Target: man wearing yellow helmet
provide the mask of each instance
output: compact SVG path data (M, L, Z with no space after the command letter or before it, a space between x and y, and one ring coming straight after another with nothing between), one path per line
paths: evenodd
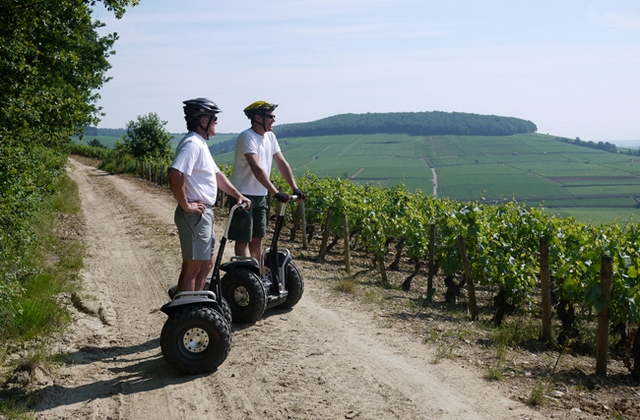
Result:
M272 130L275 119L274 110L279 105L260 100L251 104L244 109L244 113L251 122L251 127L240 134L236 142L233 171L231 177L231 181L241 193L253 202L248 211L238 210L234 215L228 237L235 242L235 253L239 256L250 256L259 261L262 249L262 239L266 234L267 212L268 208L266 198L267 193L271 193L278 201L285 202L289 201L289 196L279 191L270 179L272 164L274 160L279 171L293 190L293 194L304 200L305 196L298 188L291 168L281 152L277 139ZM236 200L230 199L230 206L234 204Z

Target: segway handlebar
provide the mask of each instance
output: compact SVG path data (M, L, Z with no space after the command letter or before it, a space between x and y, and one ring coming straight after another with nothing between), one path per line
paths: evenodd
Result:
M289 195L289 199L288 202L282 202L278 204L280 204L278 216L284 216L286 209L288 203L298 201L302 201L301 197L297 195Z
M229 215L223 237L226 238L228 237L228 234L235 210L239 208L244 209L247 207L247 204L243 202L242 204L238 203L233 206L230 210Z

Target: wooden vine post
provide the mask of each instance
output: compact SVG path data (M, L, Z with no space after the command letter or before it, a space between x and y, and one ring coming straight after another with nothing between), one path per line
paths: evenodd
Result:
M294 241L298 231L300 227L300 209L301 201L299 205L293 219L293 227L292 225L290 240ZM303 236L305 236L304 234L303 232Z
M378 263L381 276L381 280L383 284L387 285L388 283L388 278L387 271L385 265L385 261L384 254L382 255L378 255L377 258L377 263Z
M304 205L304 201L299 201L296 213L295 213L293 226L291 232L291 236L290 240L294 242L298 230L302 230L302 249L307 250L306 222L306 218Z
M328 241L330 232L331 219L334 209L333 205L328 207L327 214L322 240L319 255L320 260L324 260L327 252Z
M471 267L467 257L466 246L462 235L458 235L458 240L460 248L461 256L464 267L465 274L466 278L466 283L469 296L469 310L471 319L473 320L477 319L477 311L475 291Z
M225 199L226 197L226 193L223 191L219 189L218 192L218 203L220 208L224 208Z
M540 239L540 273L541 289L542 297L541 295L542 313L542 341L551 341L551 292L549 268L549 254L548 245L545 239Z
M306 217L306 213L304 201L300 201L299 204L298 208L298 212L300 216L300 220L302 235L302 248L303 250L307 250L308 246L307 241L307 236Z
M351 269L350 246L350 234L347 215L346 212L343 212L343 224L344 246L344 255L346 272L349 274L351 273Z
M604 377L607 372L608 346L609 317L610 301L610 291L612 279L612 258L604 254L601 259L601 264L600 283L602 296L604 300L604 305L598 313L598 326L597 337L596 360L596 375Z
M435 263L435 236L436 224L430 224L429 248L428 249L428 278L427 297L432 296L433 282Z

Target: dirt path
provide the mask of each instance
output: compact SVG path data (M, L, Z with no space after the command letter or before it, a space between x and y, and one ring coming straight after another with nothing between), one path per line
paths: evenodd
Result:
M519 402L506 398L499 384L486 382L479 371L448 360L433 365L434 350L417 339L375 322L371 313L360 310L347 300L321 286L322 276L305 260L298 263L305 276L305 296L291 312L269 310L263 319L248 327L234 327L232 349L225 363L213 375L181 376L166 364L160 352L159 335L167 316L158 310L167 300L166 289L176 281L179 267L179 246L173 223L174 200L166 191L143 185L140 181L109 175L71 159L69 174L79 187L86 223L87 254L84 273L85 293L73 327L61 345L74 361L62 367L53 380L44 379L32 402L36 418L43 419L353 419L541 419L545 416Z

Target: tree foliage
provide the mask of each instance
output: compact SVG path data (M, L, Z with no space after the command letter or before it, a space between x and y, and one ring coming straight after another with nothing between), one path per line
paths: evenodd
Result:
M172 135L163 128L168 121L161 121L156 113L150 113L144 116L138 116L137 121L129 121L126 126L127 131L123 138L126 149L134 158L141 159L166 160L171 158L173 154L171 143Z
M434 135L474 135L497 136L537 132L537 126L532 122L516 118L455 112L451 113L436 111L432 112L373 113L359 114L342 114L307 123L301 123L278 126L275 130L279 137L296 137L351 134L373 134L377 133L394 134L405 134L421 136Z
M108 60L118 35L100 36L96 31L103 24L92 20L90 7L96 1L86 0L41 0L37 1L1 0L0 5L0 244L0 291L20 289L5 286L25 282L29 275L24 258L25 251L37 244L32 222L36 213L42 211L42 201L53 193L59 180L63 175L69 138L83 127L98 122L100 108L96 106L97 91L108 79L105 74L110 66ZM127 7L137 4L138 0L103 0L104 5L119 17Z

